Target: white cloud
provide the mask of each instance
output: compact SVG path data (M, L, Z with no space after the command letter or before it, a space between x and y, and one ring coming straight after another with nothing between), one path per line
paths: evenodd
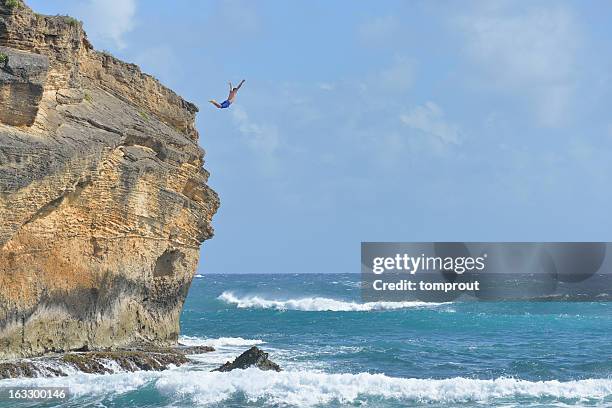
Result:
M267 159L271 159L278 149L280 145L279 133L277 127L272 125L253 123L249 118L247 113L240 106L235 106L232 112L233 120L241 134L243 135L248 146L258 153L262 155Z
M415 65L413 60L403 56L395 56L389 64L382 66L376 71L356 82L351 82L350 86L358 89L361 93L370 95L377 98L381 101L386 101L390 104L389 99L390 95L403 94L414 86L415 70Z
M386 44L395 37L400 27L400 24L395 16L385 16L374 18L366 22L359 27L359 35L364 43L371 46L377 46Z
M319 83L318 85L319 89L326 91L331 91L335 90L335 85L331 83Z
M496 77L504 81L516 83L535 80L550 82L565 81L570 74L574 64L575 30L571 15L566 9L532 9L516 15L474 15L463 20L463 25L469 37L468 50L473 58L497 72Z
M215 13L210 16L207 22L208 32L215 37L210 39L217 41L216 36L223 32L223 44L226 46L244 44L245 39L254 39L261 30L261 20L257 11L258 7L256 2L245 0L226 0L212 3L216 3Z
M396 57L393 64L381 71L379 80L386 88L398 91L406 91L412 87L414 80L414 65L412 61L406 58Z
M427 135L433 137L434 141L445 145L456 144L460 144L460 139L458 126L447 122L444 117L444 113L440 107L433 102L427 102L423 105L419 106L399 116L402 123L411 128L422 132Z
M518 7L510 8L499 2L496 7L482 7L472 14L459 19L459 25L466 36L466 50L468 55L480 68L489 86L495 89L523 96L533 103L539 120L543 125L554 126L562 122L569 109L576 77L577 52L579 48L579 30L574 17L569 9L553 4L547 8L531 7L519 8L527 3L518 3Z
M136 0L89 0L81 3L76 14L84 21L85 27L89 37L97 48L103 48L108 47L122 49L126 47L124 35L133 29L136 10Z

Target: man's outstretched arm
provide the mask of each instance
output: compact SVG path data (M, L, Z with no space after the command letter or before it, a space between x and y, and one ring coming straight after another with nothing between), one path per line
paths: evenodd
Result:
M243 84L245 82L244 78L239 84L236 89L236 90L240 89L240 88Z

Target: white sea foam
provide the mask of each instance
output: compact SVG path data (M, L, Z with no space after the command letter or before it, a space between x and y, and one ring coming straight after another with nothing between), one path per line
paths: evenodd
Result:
M178 342L182 344L189 346L199 346L204 345L211 346L215 348L229 347L242 346L250 346L254 345L263 344L265 341L258 339L245 339L241 337L232 337L210 338L206 338L191 336L180 336Z
M247 339L240 337L230 337L212 338L189 336L179 336L179 343L190 346L199 346L206 345L215 347L215 351L196 355L190 355L190 358L197 361L203 368L208 369L216 368L228 361L232 361L251 346L265 344L266 342L260 339ZM286 369L322 369L328 366L316 358L316 356L325 355L330 355L349 354L359 352L363 348L344 346L326 346L318 347L313 350L306 348L299 348L294 350L281 348L275 348L268 345L264 349L270 353L270 358Z
M159 377L160 372L153 372L141 371L139 372L125 372L113 374L86 374L81 372L63 377L41 378L21 378L1 380L0 386L5 387L69 387L71 395L78 397L98 395L102 394L109 395L121 394L138 389L153 381ZM165 371L164 373L168 374L172 371Z
M270 405L306 407L333 402L361 404L372 398L405 401L447 403L453 406L466 402L493 403L498 400L506 402L532 400L555 406L580 402L601 403L612 399L612 379L590 379L562 382L556 380L535 382L508 378L484 380L462 378L436 379L418 379L390 377L382 374L334 374L312 371L300 371L266 372L253 368L225 373L202 371L182 367L161 372L142 372L105 375L80 374L63 377L2 380L0 386L45 386L70 387L72 394L78 397L95 398L100 395L116 395L135 390L152 383L160 393L197 405L203 405L223 402L239 394L251 401L260 401Z
M600 400L612 396L612 379L592 379L566 382L552 381L533 382L506 378L491 380L482 380L461 378L441 379L417 379L395 378L379 374L362 373L358 374L331 374L309 371L262 372L254 368L245 370L236 370L226 373L195 372L186 377L181 373L176 372L171 375L163 376L157 381L156 386L162 393L173 394L178 393L193 400L197 404L217 403L225 400L236 394L241 394L252 401L261 400L273 404L287 404L293 406L310 406L337 401L341 403L356 403L366 400L370 397L410 401L458 403L468 401L489 401L502 398L546 398L548 403L552 401L581 400Z
M227 303L235 305L239 308L258 308L284 310L315 311L333 311L337 312L387 310L411 308L419 308L437 306L443 303L439 303L416 301L392 302L374 302L360 303L333 299L322 297L307 297L298 299L278 300L268 299L258 296L245 296L241 297L237 296L231 291L225 291L217 298Z
M362 284L362 282L360 281L341 281L340 283L344 285L345 286L353 288L361 288Z
M259 345L265 343L262 339L247 339L239 337L206 338L190 336L179 336L179 343L190 346L198 346L205 345L214 347L215 351L191 356L189 357L196 361L202 366L201 368L209 370L218 367L226 362L234 359L252 345Z

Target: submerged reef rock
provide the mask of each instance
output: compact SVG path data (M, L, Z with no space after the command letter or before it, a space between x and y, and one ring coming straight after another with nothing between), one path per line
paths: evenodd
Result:
M191 361L185 356L193 354L201 354L207 352L214 351L213 347L201 348L186 348L138 350L122 350L87 352L73 352L57 355L27 359L9 360L0 363L0 379L23 377L53 377L66 376L75 372L81 372L93 374L109 374L121 372L150 371L161 371L174 366L180 366Z
M281 369L279 365L269 360L268 353L264 352L257 347L253 346L239 356L232 362L227 362L218 368L211 371L219 371L224 372L231 371L235 369L245 369L251 367L256 367L264 371L272 370L280 373Z
M201 242L213 236L212 219L220 203L217 194L207 186L208 174L203 168L205 152L200 148L194 119L198 109L131 63L125 63L106 53L96 52L87 39L80 22L70 17L38 15L19 0L10 2L0 1L0 359L26 357L56 352L149 346L164 347L176 345L179 332L179 316L198 261Z

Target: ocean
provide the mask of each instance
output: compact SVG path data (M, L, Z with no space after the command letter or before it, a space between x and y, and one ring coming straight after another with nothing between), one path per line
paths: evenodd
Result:
M181 343L192 345L208 344L216 347L215 352L194 356L194 363L161 372L145 372L99 375L76 373L63 378L2 380L0 386L68 386L73 395L62 407L415 407L560 407L575 406L612 407L612 302L462 302L428 303L420 302L361 302L360 274L292 274L276 275L246 274L242 275L196 275L181 317ZM284 369L279 373L248 369L222 373L209 371L256 344ZM56 407L57 403L9 403L2 401L0 407Z

